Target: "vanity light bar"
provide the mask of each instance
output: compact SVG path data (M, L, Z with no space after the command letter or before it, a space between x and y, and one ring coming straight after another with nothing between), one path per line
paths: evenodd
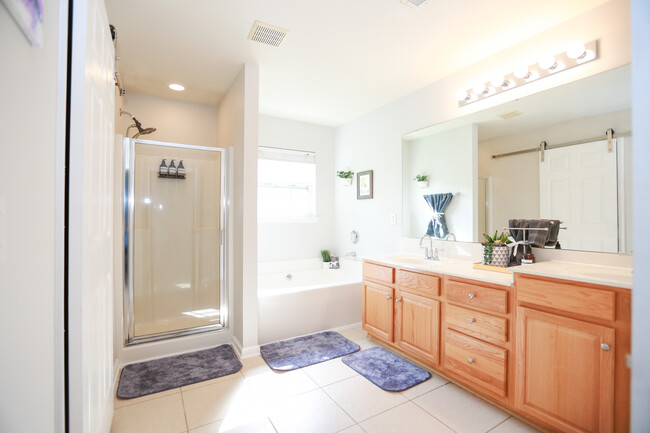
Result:
M540 58L539 62L532 65L523 65L516 67L514 71L504 76L495 77L489 82L479 82L471 89L461 89L457 94L458 106L461 107L525 84L574 67L583 64L588 63L598 58L598 44L596 39L586 44L574 43L565 51L556 55L547 55Z

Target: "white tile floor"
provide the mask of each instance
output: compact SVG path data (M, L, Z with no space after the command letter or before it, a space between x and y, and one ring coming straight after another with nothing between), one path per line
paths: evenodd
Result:
M271 370L260 356L243 360L243 370L232 375L152 395L130 400L115 399L115 411L111 433L221 433L226 432L295 433L392 433L440 432L445 433L533 433L538 431L433 373L428 381L401 393L387 392L378 388L337 359L290 372L278 373ZM365 349L377 345L359 328L344 329L341 333Z

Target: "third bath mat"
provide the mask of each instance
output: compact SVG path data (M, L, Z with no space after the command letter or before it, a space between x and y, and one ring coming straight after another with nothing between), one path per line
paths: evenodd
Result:
M427 380L431 377L430 373L420 368L385 349L379 347L375 347L345 357L341 360L348 366L382 389L389 391L402 391Z

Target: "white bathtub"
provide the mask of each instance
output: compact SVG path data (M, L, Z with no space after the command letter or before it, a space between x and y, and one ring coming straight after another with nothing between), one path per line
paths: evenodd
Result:
M360 323L362 318L362 278L361 261L342 259L339 270L323 269L320 260L315 259L292 261L258 263L259 340L261 344L335 328Z

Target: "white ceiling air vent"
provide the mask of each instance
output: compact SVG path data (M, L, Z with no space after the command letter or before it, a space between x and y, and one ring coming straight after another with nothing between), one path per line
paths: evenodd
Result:
M412 7L414 8L418 8L424 4L427 0L400 0L401 3Z
M248 39L257 42L277 47L282 43L289 30L283 29L279 27L255 21L255 22L249 34Z
M496 115L504 119L508 119L522 115L523 113L517 110L512 110L510 111L498 114Z

